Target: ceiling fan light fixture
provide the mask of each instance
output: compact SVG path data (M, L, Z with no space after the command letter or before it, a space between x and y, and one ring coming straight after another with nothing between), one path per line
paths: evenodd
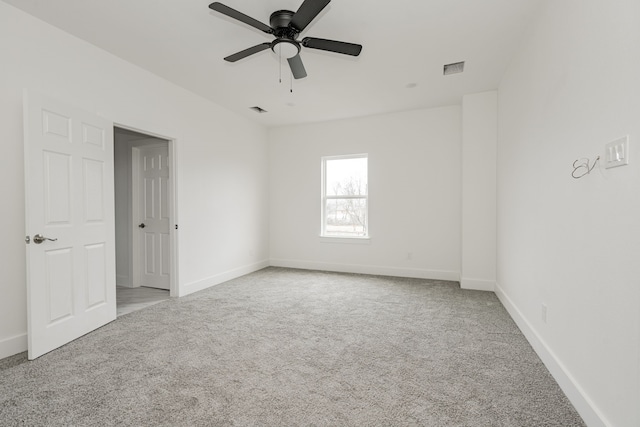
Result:
M285 39L276 39L272 44L271 48L273 52L279 55L283 58L289 59L297 56L300 51L300 45L296 42L291 40Z

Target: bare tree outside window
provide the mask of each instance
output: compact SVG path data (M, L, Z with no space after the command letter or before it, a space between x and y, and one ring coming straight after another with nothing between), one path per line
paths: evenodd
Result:
M368 222L367 213L368 209L367 156L363 155L354 156L334 157L323 158L323 228L322 235L340 237L368 237Z

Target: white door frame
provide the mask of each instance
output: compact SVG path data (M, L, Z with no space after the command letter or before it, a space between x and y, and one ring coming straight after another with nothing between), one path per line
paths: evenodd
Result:
M170 297L179 297L178 267L178 243L177 200L177 157L176 140L173 138L114 122L114 126L121 129L128 130L152 137L168 141L169 165L169 217L169 235L170 247L169 251L170 261ZM132 149L132 209L131 224L133 236L138 232L138 224L134 222L138 217L139 204L137 203L139 190L137 185L138 167L137 151ZM139 275L141 261L138 246L137 239L133 237L132 242L133 246L131 255L132 271L134 282L136 284L136 276Z

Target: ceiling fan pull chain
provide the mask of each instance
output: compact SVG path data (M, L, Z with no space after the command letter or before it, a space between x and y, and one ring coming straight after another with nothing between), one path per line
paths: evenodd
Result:
M279 83L282 83L282 62L281 47L282 46L278 45L279 57Z
M290 93L293 93L293 74L290 70Z

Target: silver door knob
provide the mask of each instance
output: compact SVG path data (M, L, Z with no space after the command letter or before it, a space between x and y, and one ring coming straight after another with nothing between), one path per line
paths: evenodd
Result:
M39 234L37 234L33 236L33 242L37 244L41 244L42 243L46 240L51 241L56 241L59 239L55 238L50 238L43 236Z

